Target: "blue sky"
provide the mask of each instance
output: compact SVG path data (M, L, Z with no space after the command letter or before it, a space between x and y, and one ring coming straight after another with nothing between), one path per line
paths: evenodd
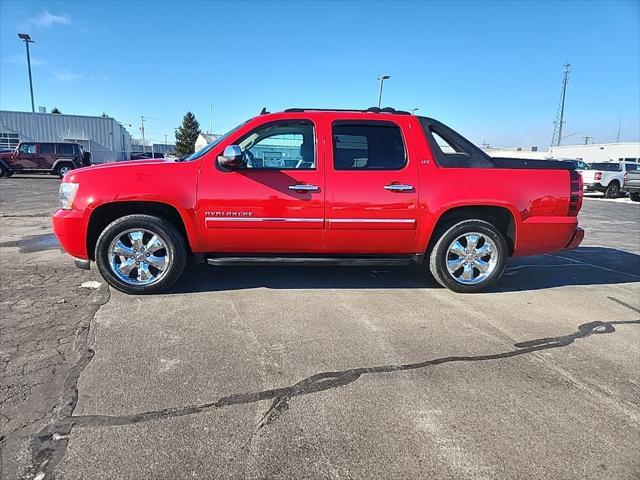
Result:
M377 104L379 74L392 76L385 84L383 104L405 109L419 108L418 113L441 119L477 143L485 141L497 146L547 146L550 142L560 93L563 62L572 63L566 108L565 143L580 143L582 135L591 135L595 142L614 141L621 120L621 141L638 141L640 125L640 1L631 2L413 2L175 2L160 0L153 2L80 1L54 2L0 0L0 109L29 111L30 104L24 44L17 38L17 32L28 32L37 43L31 45L36 106L59 107L63 113L98 115L104 112L133 127L127 129L139 137L140 116L144 114L147 137L159 142L171 136L186 110L194 111L204 131L209 129L209 111L213 104L213 131L222 133L267 106L270 112L293 106L361 108Z

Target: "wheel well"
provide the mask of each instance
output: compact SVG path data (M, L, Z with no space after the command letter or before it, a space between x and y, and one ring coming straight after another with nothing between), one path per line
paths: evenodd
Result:
M513 254L515 242L515 222L512 214L507 208L494 206L464 206L450 209L441 215L436 224L432 233L427 252L429 254L440 236L453 224L463 220L474 219L478 219L486 221L495 226L505 237L509 251L510 256Z
M615 179L614 179L610 181L608 186L615 183L619 185L617 186L620 186L620 184L619 180Z
M75 168L75 164L70 160L59 160L55 162L53 166L53 170L57 171L61 166L65 165L69 165L73 168Z
M104 229L113 221L124 216L134 214L141 214L152 215L160 217L170 221L184 237L189 252L191 254L187 233L182 219L178 211L172 206L162 203L154 202L134 201L132 202L115 202L102 205L96 208L93 212L90 218L87 231L87 252L90 260L95 260L95 247L99 236Z

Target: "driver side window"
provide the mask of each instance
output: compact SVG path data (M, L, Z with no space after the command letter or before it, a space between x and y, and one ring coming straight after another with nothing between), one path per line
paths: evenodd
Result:
M20 147L20 151L21 153L30 154L35 154L36 152L36 145L34 144L22 144Z
M280 170L293 169L316 169L316 162L315 141L313 124L308 121L299 121L295 122L276 123L263 126L253 131L238 142L242 152L244 164L247 169L276 169Z

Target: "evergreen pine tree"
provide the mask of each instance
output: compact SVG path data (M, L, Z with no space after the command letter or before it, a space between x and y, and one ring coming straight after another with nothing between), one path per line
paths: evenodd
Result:
M200 133L200 126L193 113L187 112L184 117L181 125L176 132L176 154L181 157L192 154L195 148L195 143Z

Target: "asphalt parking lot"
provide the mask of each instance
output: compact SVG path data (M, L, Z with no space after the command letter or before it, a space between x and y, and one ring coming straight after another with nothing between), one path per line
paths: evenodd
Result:
M640 204L587 198L579 219L588 232L583 246L575 251L513 260L500 284L489 294L459 295L439 287L418 268L258 267L191 266L172 293L134 298L108 289L96 271L76 270L51 235L49 215L55 210L58 179L42 177L0 179L0 359L3 365L0 384L1 478L111 479L116 478L342 479L503 478L630 479L640 477Z

